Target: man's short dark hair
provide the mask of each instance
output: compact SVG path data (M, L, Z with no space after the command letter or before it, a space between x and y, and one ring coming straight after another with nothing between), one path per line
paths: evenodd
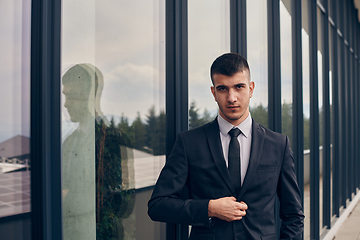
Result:
M227 53L222 55L215 59L215 60L212 64L210 70L211 79L213 84L214 84L213 76L216 74L220 74L228 76L232 76L238 72L243 72L244 70L248 70L249 74L249 79L250 77L250 69L247 60L239 54L235 53Z

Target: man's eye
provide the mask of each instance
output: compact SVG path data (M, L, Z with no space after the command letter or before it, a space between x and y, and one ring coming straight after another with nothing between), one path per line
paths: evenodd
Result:
M227 88L222 87L217 89L219 90L217 91L223 91Z

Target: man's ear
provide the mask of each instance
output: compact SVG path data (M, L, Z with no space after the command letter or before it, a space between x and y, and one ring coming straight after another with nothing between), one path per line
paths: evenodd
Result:
M214 86L211 86L211 91L216 102L216 100L215 90Z
M252 81L250 81L249 86L250 94L250 98L252 98L253 92L255 87L255 83Z

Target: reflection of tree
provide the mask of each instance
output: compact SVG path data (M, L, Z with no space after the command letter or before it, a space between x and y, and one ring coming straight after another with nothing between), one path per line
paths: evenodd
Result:
M256 107L250 108L251 116L256 122L265 127L269 126L268 125L268 109L261 104Z
M166 115L164 111L160 111L159 115L156 114L156 110L153 105L148 111L145 121L142 120L139 111L136 118L130 126L127 116L122 115L122 116L116 128L120 131L126 134L129 140L128 146L154 155L165 155L165 139Z
M293 136L292 131L292 103L288 103L284 102L282 105L282 134L283 134L289 137L290 141L291 142Z
M130 143L126 136L119 131L115 126L113 119L110 122L110 126L105 125L102 120L96 123L95 127L96 157L96 211L97 239L124 239L124 231L122 223L122 219L128 218L133 210L135 202L135 190L126 188L125 183L130 181L125 178L130 175L122 173L127 170L127 166L123 166L127 159L122 161L120 146L129 146Z
M147 116L146 123L146 127L147 134L146 145L150 148L152 152L151 153L155 155L160 155L165 154L165 119L165 112L161 111L159 116L156 116L155 109L154 105L153 107L149 109L149 112Z
M156 155L165 155L165 120L166 116L164 111L160 111L158 115L154 106L149 109L145 121L142 120L139 111L136 118L131 125L126 116L122 115L120 121L117 126L117 129L128 137L129 141L127 146ZM196 102L192 100L189 110L189 128L192 129L207 123L215 118L205 108L202 115L199 113L200 109L196 107ZM282 103L282 133L292 139L292 103ZM252 118L260 124L266 127L268 126L268 109L261 104L256 107L250 108ZM304 149L309 149L310 143L309 123L309 119L304 115ZM320 115L323 113L320 110Z
M304 117L304 150L310 149L310 119L305 116Z
M133 123L131 128L130 128L133 132L133 138L132 140L134 148L139 150L143 150L143 149L146 145L146 136L147 134L145 124L142 122L139 111L137 117Z
M202 117L199 116L199 110L200 109L196 108L196 102L193 100L190 105L189 114L189 128L192 129L198 127L207 123L211 121L213 118L207 110L208 109L204 109L204 111Z
M282 133L290 138L290 142L293 137L292 130L292 104L290 103L283 103L282 106ZM266 127L268 122L268 113L267 108L266 108L260 104L259 106L251 108L250 111L251 111L251 115L255 121L256 121L260 124ZM308 117L304 116L304 150L309 149L310 145L310 120ZM320 120L321 118L322 110L321 112L320 110ZM320 123L320 128L322 127Z

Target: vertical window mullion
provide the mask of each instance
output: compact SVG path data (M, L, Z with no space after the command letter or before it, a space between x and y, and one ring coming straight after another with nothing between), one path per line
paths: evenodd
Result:
M291 4L292 26L292 48L293 84L293 114L292 123L293 133L295 137L293 137L293 145L292 143L296 167L296 171L299 188L302 190L302 205L304 201L303 191L304 187L304 137L303 130L304 132L303 116L303 96L302 53L302 44L301 31L302 27L301 12L301 1L292 1Z
M319 187L319 170L320 166L319 161L319 121L318 86L318 74L317 43L317 24L313 24L317 22L317 5L315 0L309 0L308 4L309 10L309 36L310 80L310 216L311 214L310 223L310 239L319 239L320 232L319 231Z
M332 130L334 135L333 150L333 158L332 162L333 176L333 209L332 211L335 216L339 217L339 213L340 203L339 205L340 188L339 179L340 175L340 171L339 164L340 166L339 151L339 126L339 96L338 91L339 87L338 74L338 40L337 42L338 37L336 20L337 16L336 5L336 0L331 0L332 7L333 11L333 20L335 24L332 34L332 39L333 43L332 50L333 54L332 56L333 60L333 64L332 85L333 115L333 128Z
M324 128L323 131L323 169L322 173L323 183L323 227L327 226L328 230L331 226L331 206L330 200L331 196L330 183L331 179L331 174L330 143L331 136L330 117L330 97L329 88L330 90L329 81L329 41L328 6L327 1L324 1L324 7L326 11L322 15L324 24L321 32L323 35L323 47L324 45L323 54L323 116L322 123Z
M281 72L280 35L280 4L279 0L275 1L268 1L268 44L268 104L268 128L276 132L281 132L282 126L281 103ZM279 210L280 206L278 201L276 201L275 208L275 218L277 230L278 237L279 239L281 221L280 223Z
M169 154L174 143L177 133L188 129L188 55L187 32L187 1L175 0L167 0L166 3L166 126L166 153ZM168 240L172 239L181 240L188 238L188 226L184 225L166 224L166 237Z
M47 239L62 240L62 234L61 180L61 128L60 91L61 87L60 80L60 63L61 1L32 1L31 42L31 144L30 142L32 164L31 169L31 178L32 226L32 239Z
M231 52L235 52L240 54L245 58L247 58L247 45L246 26L247 26L246 19L247 19L246 14L246 0L230 0L230 44Z

